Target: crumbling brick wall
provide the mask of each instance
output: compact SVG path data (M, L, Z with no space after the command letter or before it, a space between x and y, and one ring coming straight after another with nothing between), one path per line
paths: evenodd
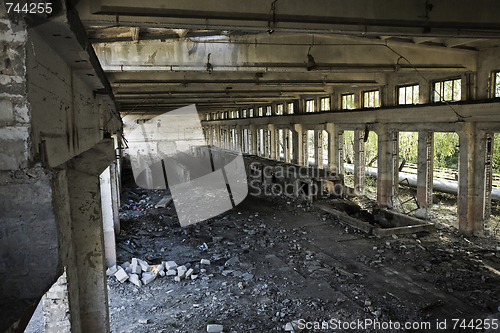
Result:
M45 326L45 333L67 333L71 332L70 312L69 307L66 273L63 273L56 282L43 297L43 311Z

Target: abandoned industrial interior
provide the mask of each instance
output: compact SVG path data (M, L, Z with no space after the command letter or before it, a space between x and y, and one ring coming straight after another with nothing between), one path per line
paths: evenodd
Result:
M500 332L500 2L493 0L270 0L248 1L100 0L2 1L0 11L0 332L23 332Z

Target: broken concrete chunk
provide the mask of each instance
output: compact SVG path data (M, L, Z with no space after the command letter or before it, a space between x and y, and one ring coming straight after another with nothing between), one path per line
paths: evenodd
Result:
M149 322L149 320L147 319L140 319L138 320L139 324L148 324Z
M193 275L195 274L191 275L191 280L193 280L197 279L198 275Z
M138 262L141 268L144 272L147 272L149 268L149 264L145 261L138 259Z
M158 264L160 265L150 265L148 268L147 272L149 272L153 273L157 275L164 271L164 267L163 264Z
M211 324L207 325L207 332L210 333L219 333L223 332L223 325L215 324Z
M139 278L139 275L135 274L130 274L129 279L130 282L139 287L143 286L142 285L142 284Z
M188 278L193 274L194 270L190 268L190 269L186 271L185 276L187 278Z
M209 265L211 264L210 260L206 259L201 259L200 264L205 265Z
M119 282L122 283L129 279L129 277L128 275L123 268L119 268L115 274L114 275Z
M181 276L175 276L174 279L174 281L179 282L183 279L182 278Z
M239 259L238 257L235 257L231 258L225 262L224 266L231 266L237 263L238 261L239 263Z
M114 265L110 267L106 270L106 275L109 276L114 275L117 271L118 269L116 265Z
M168 270L166 273L167 276L176 276L177 274L177 270L171 269L172 270Z
M177 268L179 266L174 262L176 261L168 261L164 263L166 269L168 270L172 270Z
M172 197L168 196L164 196L156 205L155 203L155 208L166 208L172 201Z
M181 277L185 277L184 276L187 271L187 268L184 266L180 266L178 267L177 268L177 275Z
M132 274L141 274L142 270L141 266L140 266L137 258L132 258L130 268Z
M155 280L157 275L153 273L149 272L145 272L142 274L142 278L141 281L146 285Z

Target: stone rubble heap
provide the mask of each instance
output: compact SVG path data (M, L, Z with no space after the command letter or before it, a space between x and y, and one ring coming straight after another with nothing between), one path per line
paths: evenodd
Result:
M173 277L176 282L179 282L186 279L196 280L200 275L207 273L205 267L211 264L210 260L206 259L201 259L200 262L193 267L191 263L187 263L183 265L179 265L174 261L164 261L160 264L152 265L145 261L137 258L132 258L131 262L126 262L119 266L113 266L108 268L106 272L107 276L113 276L121 283L128 281L139 287L149 284L158 277ZM211 276L209 275L203 278L208 278Z

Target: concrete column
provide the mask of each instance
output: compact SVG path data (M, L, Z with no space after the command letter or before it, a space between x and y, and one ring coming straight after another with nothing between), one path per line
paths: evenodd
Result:
M68 186L70 198L71 215L73 231L73 241L75 252L75 267L71 262L68 266L68 288L70 304L71 318L77 311L80 318L81 332L109 332L109 317L104 252L103 229L100 198L100 186L98 177L79 170L69 169L68 174ZM69 273L70 270L75 272L77 280L74 279L74 275Z
M381 122L378 126L378 143L377 178L377 201L380 206L385 207L392 207L392 200L394 184L393 150L394 146L393 137L393 133L389 132L388 129L387 124Z
M292 133L293 131L287 128L284 135L285 137L285 144L286 152L287 152L285 156L285 162L290 163L291 163L292 157L292 155L291 157L293 151L292 142L293 142Z
M315 163L317 167L321 168L325 167L323 165L323 130L321 129L316 129L314 134L315 146Z
M250 152L253 155L257 155L257 129L255 124L250 124L249 127L249 132L250 138L249 142L251 143Z
M110 165L110 169L111 179L110 177L111 191L112 198L114 229L115 235L118 235L120 232L120 220L119 216L120 194L119 183L118 166L116 161Z
M299 165L303 165L303 155L302 144L303 140L302 133L303 132L301 124L294 124L294 127L292 131L293 156L292 163L295 164Z
M491 197L492 185L493 171L492 167L493 161L494 134L495 133L486 133L485 140L486 147L485 156L485 206L484 213L485 229L485 233L489 233L489 226L487 222L489 220L491 213Z
M262 131L264 147L263 148L263 155L265 158L269 158L269 151L270 153L269 144L269 140L268 129L266 126Z
M238 126L240 125L236 126L236 131L238 139L238 150L241 152L243 152L243 131L241 127L242 126Z
M99 177L100 181L101 203L102 211L103 231L105 251L106 266L110 267L116 264L116 248L114 224L114 215L111 180L111 170L108 166Z
M308 158L309 154L308 149L307 130L303 130L301 133L302 139L302 157L303 157L302 161L302 165L307 166L309 166L308 162L309 164Z
M393 196L392 201L393 207L395 207L399 206L398 198L399 192L399 132L393 132L392 135L392 141L393 145L392 156L393 178Z
M70 244L70 251L63 257L63 263L66 267L72 332L110 332L106 276L102 207L99 176L115 158L112 140L103 140L93 148L68 161L67 176L67 195L69 199L69 206L70 224L65 229L67 233L62 241Z
M218 147L222 148L221 137L221 129L220 125L216 125L218 126L215 126L216 131L215 138L215 145Z
M458 132L460 145L459 156L459 173L458 198L457 207L458 213L457 226L459 231L467 235L484 235L484 222L486 203L486 195L487 187L485 179L487 172L486 162L487 150L487 146L486 133L476 129L476 124L472 122L462 124L462 129Z
M344 175L344 131L342 130L338 130L336 135L336 139L338 143L338 166L337 173L340 175Z
M271 124L268 125L268 129L270 132L270 141L269 145L270 149L270 158L273 159L277 159L277 144L278 140L276 140L276 132L275 125ZM276 105L274 103L273 106L273 110L274 110Z
M434 132L419 131L418 136L418 156L417 179L417 200L419 204L419 211L416 213L423 217L427 217L429 208L432 206L433 186L433 176L434 142Z
M328 134L329 138L328 153L328 167L331 173L337 173L339 169L340 158L339 155L339 149L340 145L338 133L338 126L333 123L326 123L326 130Z
M364 130L355 130L354 133L354 187L357 194L363 195L365 186L365 168L366 164L365 157L365 153Z

